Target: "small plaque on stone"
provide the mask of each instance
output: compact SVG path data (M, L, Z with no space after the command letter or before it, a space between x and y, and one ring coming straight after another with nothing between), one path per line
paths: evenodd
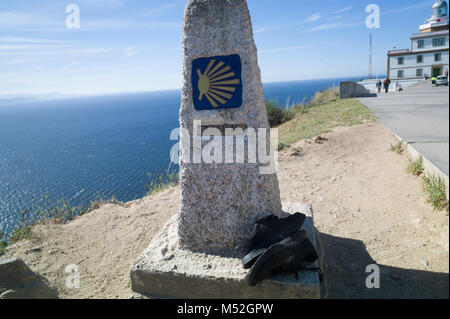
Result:
M238 108L242 106L242 91L241 68L241 60L239 55L235 55L208 57L195 59L192 64L192 81L194 106L196 110L206 110L223 109Z

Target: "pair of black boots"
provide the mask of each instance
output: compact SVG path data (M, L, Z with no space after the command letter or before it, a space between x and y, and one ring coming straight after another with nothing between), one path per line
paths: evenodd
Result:
M297 213L286 218L280 219L273 214L257 221L254 226L253 231L249 238L237 243L236 249L242 259L243 267L247 269L251 268L245 279L248 285L253 286L262 281L278 275L294 274L297 279L299 270L311 270L318 271L321 276L320 269L316 268L307 268L307 266L317 260L318 256L314 247L304 230L300 230L306 218L305 214Z

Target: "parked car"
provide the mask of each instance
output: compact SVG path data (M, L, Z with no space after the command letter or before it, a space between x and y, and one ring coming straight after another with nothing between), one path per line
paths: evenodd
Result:
M438 76L436 82L436 84L437 86L442 85L448 86L448 80L446 76Z

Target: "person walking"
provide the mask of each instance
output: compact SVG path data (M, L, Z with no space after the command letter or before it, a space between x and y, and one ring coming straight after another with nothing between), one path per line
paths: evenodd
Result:
M432 87L436 87L436 84L437 78L438 77L434 76L431 78L432 86Z
M379 94L381 92L382 84L381 80L378 80L376 84L377 90Z
M384 84L385 93L388 93L390 84L392 82L388 79L390 78L387 78L385 79L383 84Z

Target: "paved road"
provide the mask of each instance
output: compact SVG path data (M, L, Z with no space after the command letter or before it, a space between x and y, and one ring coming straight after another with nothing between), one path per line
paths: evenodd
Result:
M449 87L443 87L431 88L429 81L427 81L405 89L404 92L396 93L380 94L376 97L365 97L360 99L375 115L380 121L404 140L409 143L418 151L448 176L449 170Z

